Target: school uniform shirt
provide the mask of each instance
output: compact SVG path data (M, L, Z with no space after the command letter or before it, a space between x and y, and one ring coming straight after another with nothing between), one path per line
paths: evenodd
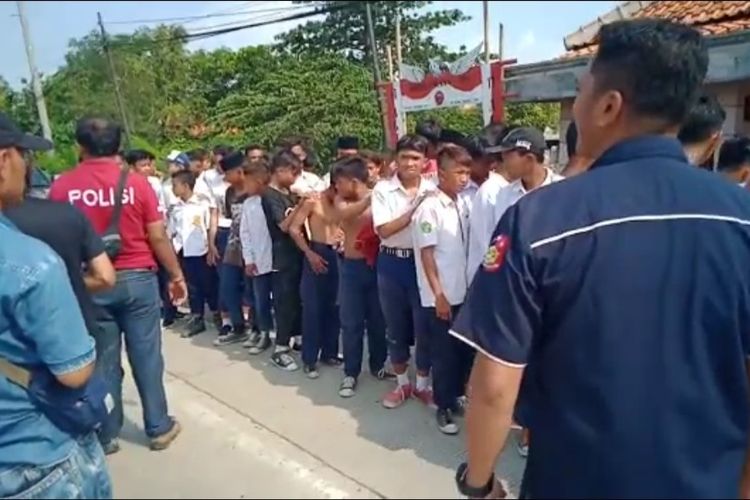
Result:
M231 214L227 213L225 199L227 190L229 185L225 180L225 175L215 168L212 168L201 173L196 181L195 192L209 199L211 204L211 208L217 208L219 212L218 227L227 229L231 228L232 222Z
M167 210L167 204L164 192L164 188L161 181L158 177L154 176L148 176L147 179L157 198L158 206L158 210L160 214L166 218Z
M240 227L242 215L242 206L247 197L244 193L240 194L236 193L235 189L230 186L227 190L225 196L225 212L230 215L232 221L223 260L224 263L239 267L243 267L242 247L240 236Z
M398 218L409 210L414 200L409 195L403 186L397 174L391 178L379 181L373 189L372 198L372 214L374 227L377 228ZM414 246L412 231L410 225L401 231L381 241L381 245L385 247L413 250ZM417 197L436 191L435 184L422 178L418 190Z
M492 220L492 232L507 209L513 205L524 196L529 193L524 186L522 180L518 179L502 189L498 193ZM546 169L546 177L540 187L546 186L564 179L565 178L555 173L551 169ZM491 232L487 237L488 243L491 236Z
M322 179L317 175L312 172L303 170L300 175L299 175L290 189L291 192L300 195L312 192L323 192L327 187Z
M173 208L170 218L169 226L174 248L177 253L182 252L184 257L197 257L206 255L208 251L208 230L210 222L210 210L209 206L203 197L194 194L191 198L186 201L178 199Z
M474 199L480 187L477 183L470 179L469 182L465 188L459 194L460 203L464 204L466 210L470 215L472 208Z
M284 270L299 265L302 258L302 253L290 235L282 231L279 226L294 209L297 203L297 196L285 193L273 188L268 188L261 197L261 204L266 220L267 226L272 242L272 263L274 271Z
M273 261L272 242L262 205L261 197L256 195L246 199L243 204L240 225L240 235L243 259L245 266L255 265L257 269L257 275L263 275L273 271Z
M172 178L168 178L162 182L162 191L164 199L165 211L167 221L176 203L178 202L179 198L174 194L173 189Z
M503 176L491 171L488 178L478 189L476 194L473 198L470 216L470 236L467 269L467 279L470 284L483 258L496 225L494 217L495 207L499 191L510 184Z
M460 199L454 200L439 189L436 194L427 198L415 212L412 227L417 275L421 303L423 307L435 307L435 297L424 270L420 249L434 247L434 256L440 281L447 300L453 306L461 305L464 301L467 289L466 267L468 248L468 236L469 214Z
M736 498L750 433L747 366L750 347L750 197L710 172L690 167L680 143L669 137L643 136L619 142L601 155L586 173L532 192L505 211L450 333L484 353L491 361L525 369L523 388L524 415L533 435L521 498Z

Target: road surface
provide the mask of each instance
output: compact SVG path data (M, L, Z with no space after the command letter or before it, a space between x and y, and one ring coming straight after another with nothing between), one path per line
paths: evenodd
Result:
M122 451L109 459L116 498L448 498L457 496L453 481L455 466L463 460L463 436L447 437L438 432L432 411L413 400L398 410L385 410L378 401L389 385L374 379L366 372L361 377L357 395L348 401L337 397L342 371L322 366L320 380L308 380L301 372L285 373L270 365L267 355L252 359L240 345L218 348L212 347L213 331L191 339L181 339L176 331L164 331L164 349L167 367L166 383L171 412L183 424L183 433L168 451L150 452L143 434L140 404L127 366L124 398L126 422L122 435ZM524 464L511 445L506 448L497 470L510 483L512 492L517 492Z

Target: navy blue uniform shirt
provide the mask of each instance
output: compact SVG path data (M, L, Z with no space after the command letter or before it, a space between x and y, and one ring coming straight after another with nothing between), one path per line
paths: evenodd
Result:
M678 141L653 135L622 142L606 152L587 173L532 192L507 211L495 231L493 241L451 332L500 363L526 367L521 395L532 438L523 489L530 497L625 497L736 498L748 439L749 410L746 359L750 345L750 196L714 174L689 166Z

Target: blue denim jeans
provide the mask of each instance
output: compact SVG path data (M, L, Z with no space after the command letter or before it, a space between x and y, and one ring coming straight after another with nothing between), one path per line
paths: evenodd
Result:
M245 323L243 311L243 297L248 287L243 267L222 263L220 270L220 301L222 305L229 314L233 326L238 329L244 328Z
M429 372L431 366L429 340L429 319L421 305L417 282L414 258L401 258L381 253L378 258L378 286L381 305L388 331L389 350L391 361L394 365L409 363L410 355L410 346L413 340L416 344L415 350L416 368L422 372Z
M37 466L22 466L6 471L0 472L0 498L43 499L112 499L112 487L103 451L94 434L79 438L70 455L62 462L41 467Z
M263 275L255 276L250 280L254 290L255 306L254 312L256 325L261 332L270 332L273 328L272 301L272 277L273 273L268 273Z
M385 325L378 293L377 277L375 269L367 265L364 259L349 259L343 258L341 262L340 305L340 315L344 353L345 375L356 378L360 375L363 358L363 340L366 329L369 355L369 368L372 373L376 373L384 366L387 356Z
M121 348L123 333L127 355L142 404L145 432L150 437L157 437L171 430L174 421L169 417L163 380L164 368L159 310L159 294L156 273L146 270L118 271L116 284L113 289L93 296L95 303L100 306L99 329L95 334L98 368L110 384L110 391L115 401L115 407L101 428L99 436L102 443L107 443L118 437L123 424Z
M303 337L302 348L302 360L305 365L315 365L319 359L330 359L338 357L340 326L338 308L336 304L339 276L337 253L331 246L311 241L310 246L312 250L320 255L328 264L327 272L320 274L316 274L306 259L304 262L300 288L302 304Z

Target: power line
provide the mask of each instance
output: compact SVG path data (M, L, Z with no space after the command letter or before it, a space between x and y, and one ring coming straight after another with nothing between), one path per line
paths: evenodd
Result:
M104 24L108 25L146 24L179 22L183 21L188 22L193 22L199 20L220 17L236 17L249 14L265 13L282 12L298 10L309 8L309 5L304 5L300 6L276 7L250 10L228 13L217 13L193 16L185 16L166 18L144 19L113 21L109 21Z

